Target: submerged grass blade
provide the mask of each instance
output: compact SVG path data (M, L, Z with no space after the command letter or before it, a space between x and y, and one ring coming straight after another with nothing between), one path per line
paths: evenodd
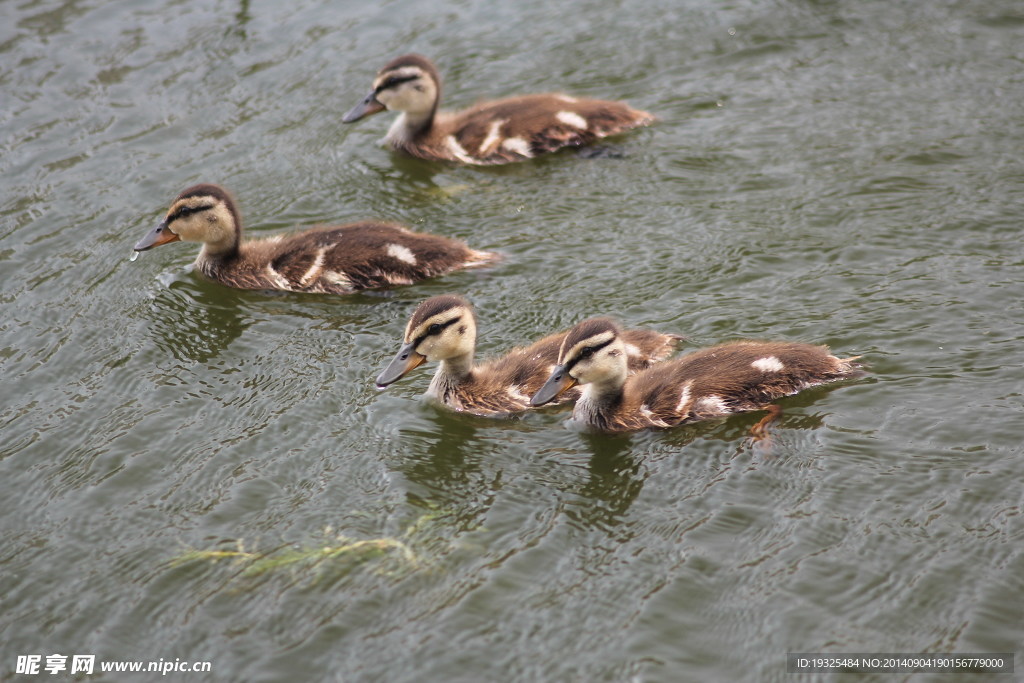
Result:
M390 556L396 557L409 569L421 568L420 560L412 549L405 542L392 538L383 538L363 540L354 540L338 536L339 545L326 545L308 548L283 547L265 554L243 551L239 542L240 550L208 550L190 549L171 560L170 566L174 567L193 562L217 563L223 560L232 560L246 565L239 575L253 577L280 570L309 568L346 570L370 561Z

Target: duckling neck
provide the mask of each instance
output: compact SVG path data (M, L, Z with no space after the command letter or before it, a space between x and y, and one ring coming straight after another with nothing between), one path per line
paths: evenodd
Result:
M451 396L457 387L465 383L471 378L473 370L473 354L467 354L457 357L446 359L440 362L438 369L428 389L428 394L437 398L443 402L447 402L447 397Z
M204 244L193 266L204 275L213 279L218 279L221 274L239 255L239 251L237 243L230 248L216 249L211 249L211 245Z
M436 107L424 113L415 114L408 112L403 112L395 119L385 139L394 146L401 146L407 144L424 135L432 128L434 122Z
M623 382L615 381L600 383L592 383L584 386L581 396L576 402L573 413L574 419L580 422L601 427L605 426L611 413L623 402Z
M229 207L231 218L223 220L217 224L217 229L213 230L206 240L202 242L202 247L197 261L202 262L222 262L237 257L240 252L242 240L242 227L234 207Z
M236 257L239 253L239 246L237 241L229 244L204 244L197 259L200 262L221 262Z

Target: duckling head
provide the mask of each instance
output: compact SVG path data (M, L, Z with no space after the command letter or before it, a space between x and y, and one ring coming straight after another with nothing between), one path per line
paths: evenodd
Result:
M379 72L373 83L372 90L359 103L343 116L342 123L351 123L365 117L384 110L404 112L408 125L416 126L432 120L437 108L441 86L440 77L434 65L427 59L419 55L411 54L393 59Z
M207 253L222 254L237 250L240 239L241 221L235 202L223 188L212 184L201 184L186 189L174 200L163 220L134 246L134 251L142 251L178 240L202 243Z
M426 361L448 362L459 373L471 370L476 336L475 316L471 305L465 298L455 295L440 295L423 301L414 312L406 327L403 345L395 357L376 379L377 387L383 388L393 383Z
M626 348L621 338L621 328L611 319L602 317L584 320L569 331L561 345L558 363L545 383L531 399L530 404L535 407L545 405L573 386L591 384L621 387L628 373Z

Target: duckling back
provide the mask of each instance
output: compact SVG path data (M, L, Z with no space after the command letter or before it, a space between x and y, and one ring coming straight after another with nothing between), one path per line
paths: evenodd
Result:
M623 388L623 400L611 411L596 418L605 428L617 431L672 426L682 423L764 408L768 403L812 386L848 379L862 374L855 358L840 359L830 353L828 347L792 342L739 341L727 343L696 351L629 378Z

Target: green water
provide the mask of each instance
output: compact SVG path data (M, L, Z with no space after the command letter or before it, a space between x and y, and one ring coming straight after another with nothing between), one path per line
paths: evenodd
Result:
M94 654L99 661L210 661L209 674L94 674L81 680L342 681L785 681L786 652L1007 652L1024 653L1024 321L1024 8L1009 0L938 1L528 2L100 2L0 2L0 366L0 677L17 681L59 676L15 674L18 655ZM610 438L570 429L557 409L505 422L450 414L421 399L431 374L423 369L382 393L371 382L397 350L406 318L420 299L447 291L465 293L478 307L482 357L598 314L686 335L692 348L742 336L828 343L838 355L862 355L872 374L848 386L815 389L788 400L767 449L746 438L758 415ZM502 265L384 292L338 297L234 291L188 272L196 247L173 243L129 263L131 248L184 186L220 182L236 194L251 234L370 217L389 219L504 253ZM415 49L437 60L453 108L487 97L553 90L624 100L660 116L658 125L617 138L595 159L569 152L504 168L473 169L398 158L380 144L390 115L339 124L387 59Z

